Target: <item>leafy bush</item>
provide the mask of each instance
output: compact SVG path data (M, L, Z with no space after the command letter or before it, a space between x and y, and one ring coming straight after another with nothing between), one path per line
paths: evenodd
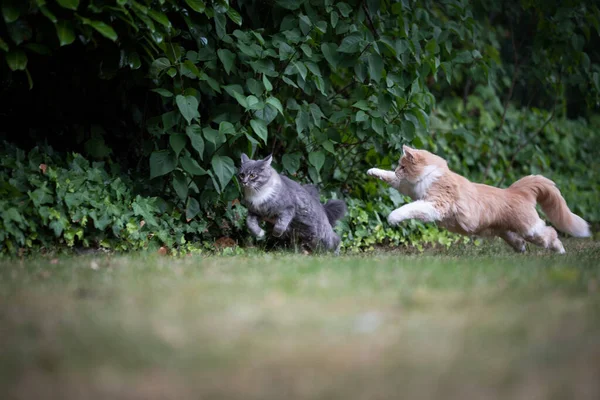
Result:
M241 193L233 172L240 153L274 153L278 169L302 181L310 181L345 198L358 208L343 229L348 247L363 247L388 240L396 245L415 232L426 232L429 227L398 233L361 221L375 198L389 196L387 190L367 179L363 172L370 166L392 166L404 142L428 148L448 158L453 169L475 180L504 185L523 173L541 171L558 181L576 211L592 221L600 218L592 204L598 193L598 180L584 166L597 166L596 145L580 146L581 142L597 143L598 138L592 116L600 100L600 9L593 3L532 0L514 2L450 0L357 1L277 0L268 2L147 0L85 1L5 0L1 7L0 50L6 61L0 64L0 134L25 150L48 143L64 154L80 153L113 169L103 179L89 181L89 197L70 209L47 175L33 174L41 179L28 182L28 191L49 190L54 202L39 204L35 210L25 210L5 201L3 209L20 211L22 221L9 221L27 234L10 233L12 243L26 243L29 233L41 241L37 228L53 223L52 233L65 242L102 243L112 234L123 239L127 248L244 234L231 218L244 210L237 203ZM136 183L121 207L106 218L87 216L95 225L79 237L70 213L91 213L108 196L110 205L121 201L116 189L90 187L114 176ZM127 220L142 217L133 210L138 195L148 213L151 208L158 225L144 228L159 232L148 241L126 235ZM57 215L36 221L41 206L59 210ZM70 155L68 160L53 159L65 172L78 156ZM194 223L207 231L201 235L188 226ZM363 234L378 228L371 239ZM388 209L374 208L380 217ZM16 179L9 171L5 179Z
M6 144L8 151L0 156L0 252L15 253L19 248L52 247L57 244L73 247L101 247L121 250L166 247L183 250L202 247L202 241L219 234L226 235L241 228L244 217L244 209L238 205L230 205L224 210L225 220L214 221L211 214L198 219L199 205L195 204L195 214L186 213L175 205L157 197L146 197L134 194L132 190L133 184L128 177L108 173L104 163L90 162L77 154L67 155L66 161L54 154L51 148L35 148L28 153Z

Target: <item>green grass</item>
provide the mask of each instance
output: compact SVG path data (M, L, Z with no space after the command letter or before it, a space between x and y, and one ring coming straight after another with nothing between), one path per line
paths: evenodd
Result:
M3 398L110 399L218 398L251 399L538 399L600 399L600 241L566 240L567 255L559 256L535 249L528 255L515 255L500 243L486 243L479 247L466 246L408 255L398 251L333 257L273 253L249 256L168 258L153 255L64 257L54 264L47 258L0 262L0 392Z

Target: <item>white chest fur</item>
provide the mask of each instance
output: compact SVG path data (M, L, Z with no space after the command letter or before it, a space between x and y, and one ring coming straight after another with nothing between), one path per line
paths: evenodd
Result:
M259 208L265 203L273 198L276 194L280 186L281 182L280 178L278 176L274 176L274 178L271 178L260 190L256 191L250 191L246 193L246 201L250 203L253 207Z
M417 199L421 199L425 197L431 185L439 179L443 175L443 171L435 165L430 165L425 167L421 178L416 182L414 186L413 191Z

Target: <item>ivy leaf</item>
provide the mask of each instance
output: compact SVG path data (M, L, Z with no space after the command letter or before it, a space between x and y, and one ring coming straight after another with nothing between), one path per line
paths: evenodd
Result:
M359 34L350 34L343 39L341 44L337 51L344 53L356 53L360 51L360 43L362 39Z
M219 58L223 64L226 73L229 75L234 65L235 60L235 56L236 57L234 53L227 49L219 49L217 52Z
M198 124L193 124L186 127L186 134L190 139L192 146L198 153L201 160L203 159L204 147L204 141L202 135L202 129Z
M174 189L178 196L182 201L186 199L188 192L188 187L187 180L184 174L179 171L175 171L173 174L172 184Z
M25 52L20 49L13 49L6 54L6 60L9 67L12 71L21 70L25 70L27 66L28 60L27 56L26 56Z
M268 132L267 127L265 121L260 120L256 119L251 119L250 124L253 130L259 138L261 138L266 144L268 136Z
M283 107L280 101L276 97L272 97L272 96L268 98L266 102L267 104L271 104L274 107L283 115L284 115Z
M195 198L189 197L187 201L186 208L186 218L188 221L192 219L200 213L200 205L198 201Z
M314 166L318 173L320 171L324 164L325 159L325 155L321 150L309 153L309 160L310 164Z
M228 134L231 135L236 134L235 129L233 124L227 121L221 121L219 125L219 134L224 135Z
M176 161L176 157L171 151L165 150L153 152L150 157L150 179L167 174L175 169Z
M297 70L301 76L303 80L306 80L307 74L307 69L305 65L301 62L296 62L295 61L294 66Z
M4 19L4 21L8 24L12 23L18 20L20 13L19 8L15 7L9 2L5 0L4 4L0 5Z
M176 156L178 156L182 149L185 147L186 143L186 136L180 133L172 133L169 138L169 140L171 147L175 153Z
M220 184L221 189L225 188L232 178L235 172L235 166L233 161L229 156L224 156L214 155L211 161L212 169L218 180Z
M237 11L230 7L227 11L227 14L228 16L231 20L233 22L237 25L240 26L242 25L242 18L240 14Z
M61 7L73 10L77 10L79 4L79 0L56 0L57 2Z
M301 154L298 152L294 152L296 153L285 153L282 158L282 163L284 168L291 174L295 174L300 167Z
M337 68L338 62L338 57L337 55L338 47L336 44L332 43L323 43L321 46L321 50L324 56L328 63L332 66L334 70Z
M456 56L453 60L454 63L469 63L473 61L473 57L471 52L467 50L464 50L456 55Z
M55 25L57 33L60 42L60 46L68 45L74 42L75 38L75 34L72 23L67 20L61 20Z
M222 40L226 35L226 19L225 15L221 14L217 14L214 16L215 26L215 30L218 38Z
M185 0L185 1L191 9L199 13L204 13L206 7L204 2L199 0Z
M271 83L267 77L267 76L263 74L262 78L263 84L265 88L266 91L269 92L274 89Z
M176 103L183 117L187 120L189 125L194 118L199 118L200 116L198 112L198 108L199 104L197 99L193 96L187 95L189 96L177 95L176 98Z
M173 97L173 93L165 89L159 88L154 88L156 89L151 89L151 91L159 94L164 97L171 98L169 97Z
M118 38L117 34L112 27L101 21L90 20L84 17L83 22L87 25L92 27L101 34L105 37L115 42Z
M336 4L336 5L338 9L342 15L345 18L349 16L353 8L346 3L344 2L340 2Z
M381 79L384 67L383 61L380 55L373 53L368 55L368 60L369 72L371 79L375 81L375 82L379 82Z
M180 158L180 163L183 169L190 174L196 176L206 175L208 172L201 167L200 166L197 161L192 158L189 154L187 154Z

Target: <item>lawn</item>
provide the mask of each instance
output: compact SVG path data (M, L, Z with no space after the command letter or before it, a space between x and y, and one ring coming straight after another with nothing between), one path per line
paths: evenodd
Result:
M0 391L5 399L219 399L576 399L600 399L600 241L568 239L564 242L568 254L561 256L535 249L527 255L516 255L499 242L468 245L416 254L388 251L336 257L273 253L239 256L193 256L176 259L152 254L83 256L0 261Z

